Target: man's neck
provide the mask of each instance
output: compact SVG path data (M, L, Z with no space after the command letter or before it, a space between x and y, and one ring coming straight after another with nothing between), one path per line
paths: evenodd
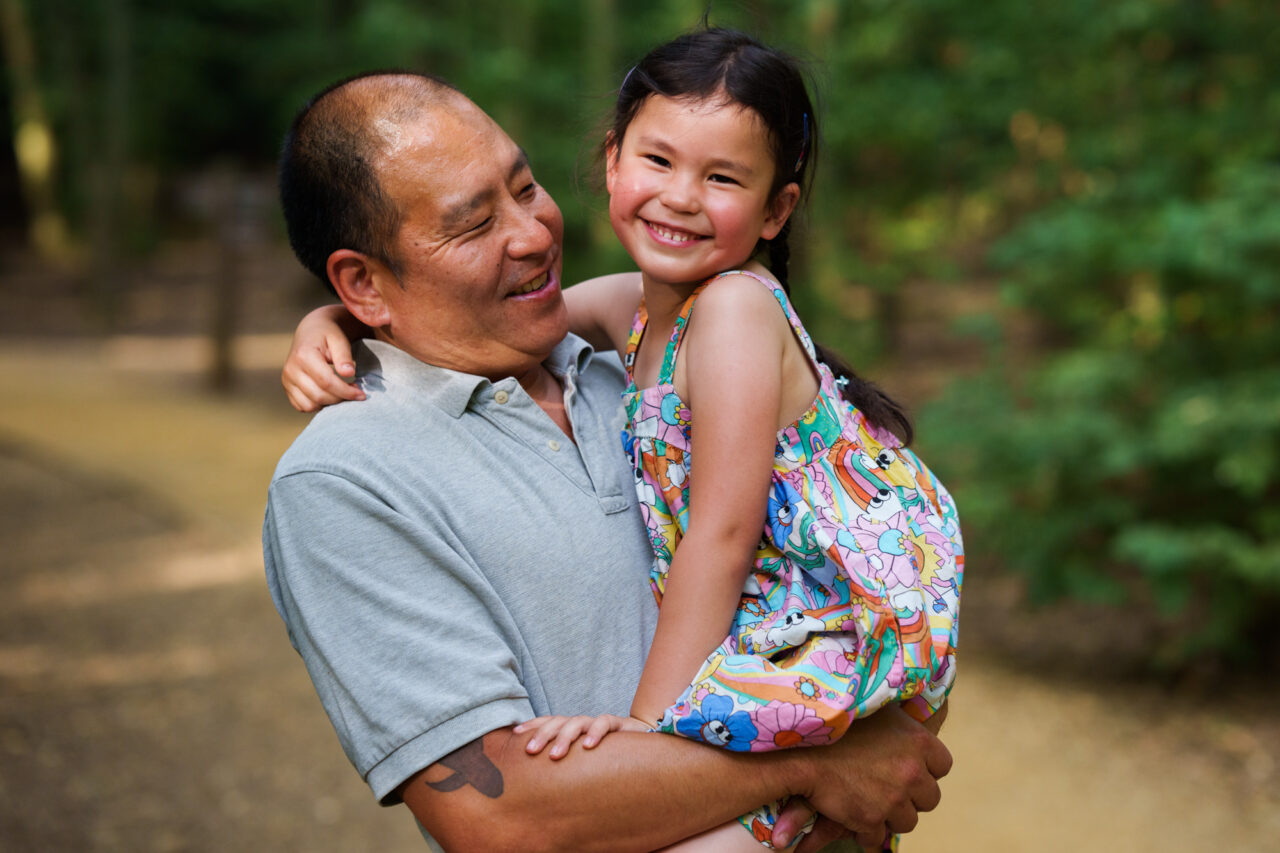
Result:
M516 378L519 383L534 401L572 441L573 431L564 403L564 391L558 380L545 365L539 363L537 367Z

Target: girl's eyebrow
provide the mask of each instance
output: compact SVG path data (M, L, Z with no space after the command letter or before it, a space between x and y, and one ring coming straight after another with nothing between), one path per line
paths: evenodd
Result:
M745 177L751 177L755 171L748 165L742 162L725 158L710 158L705 164L711 168L720 171L733 171ZM639 138L640 143L665 155L677 153L675 148L661 138L644 135Z

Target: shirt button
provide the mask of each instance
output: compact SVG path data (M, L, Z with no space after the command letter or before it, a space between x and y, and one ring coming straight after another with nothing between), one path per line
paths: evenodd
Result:
M559 452L561 445L556 439L551 439L546 443L550 450Z
M499 404L505 404L509 398L508 392L504 390L497 390L494 395L494 400Z

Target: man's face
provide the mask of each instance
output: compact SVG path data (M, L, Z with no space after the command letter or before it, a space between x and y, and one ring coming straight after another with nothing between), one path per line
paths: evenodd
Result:
M540 363L567 334L567 317L560 286L563 221L557 205L535 180L523 151L479 108L459 97L431 109L425 117L407 124L377 123L386 151L378 167L383 188L401 209L403 224L394 244L402 275L399 283L379 288L391 320L377 335L427 363L494 378L523 373Z

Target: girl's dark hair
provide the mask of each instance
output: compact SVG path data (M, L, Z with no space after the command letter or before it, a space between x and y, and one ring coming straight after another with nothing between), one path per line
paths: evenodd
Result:
M619 151L628 127L650 95L692 100L717 99L752 110L759 116L768 134L775 168L771 196L793 181L799 185L801 203L808 197L818 152L818 124L799 61L740 32L721 28L704 28L675 39L652 50L628 72L619 90L607 144ZM859 377L836 353L814 341L818 356L841 382L843 396L861 410L873 425L895 433L908 444L915 433L905 409L872 383ZM769 268L788 294L789 236L792 224L789 219L774 239L760 242L755 251L768 248Z

